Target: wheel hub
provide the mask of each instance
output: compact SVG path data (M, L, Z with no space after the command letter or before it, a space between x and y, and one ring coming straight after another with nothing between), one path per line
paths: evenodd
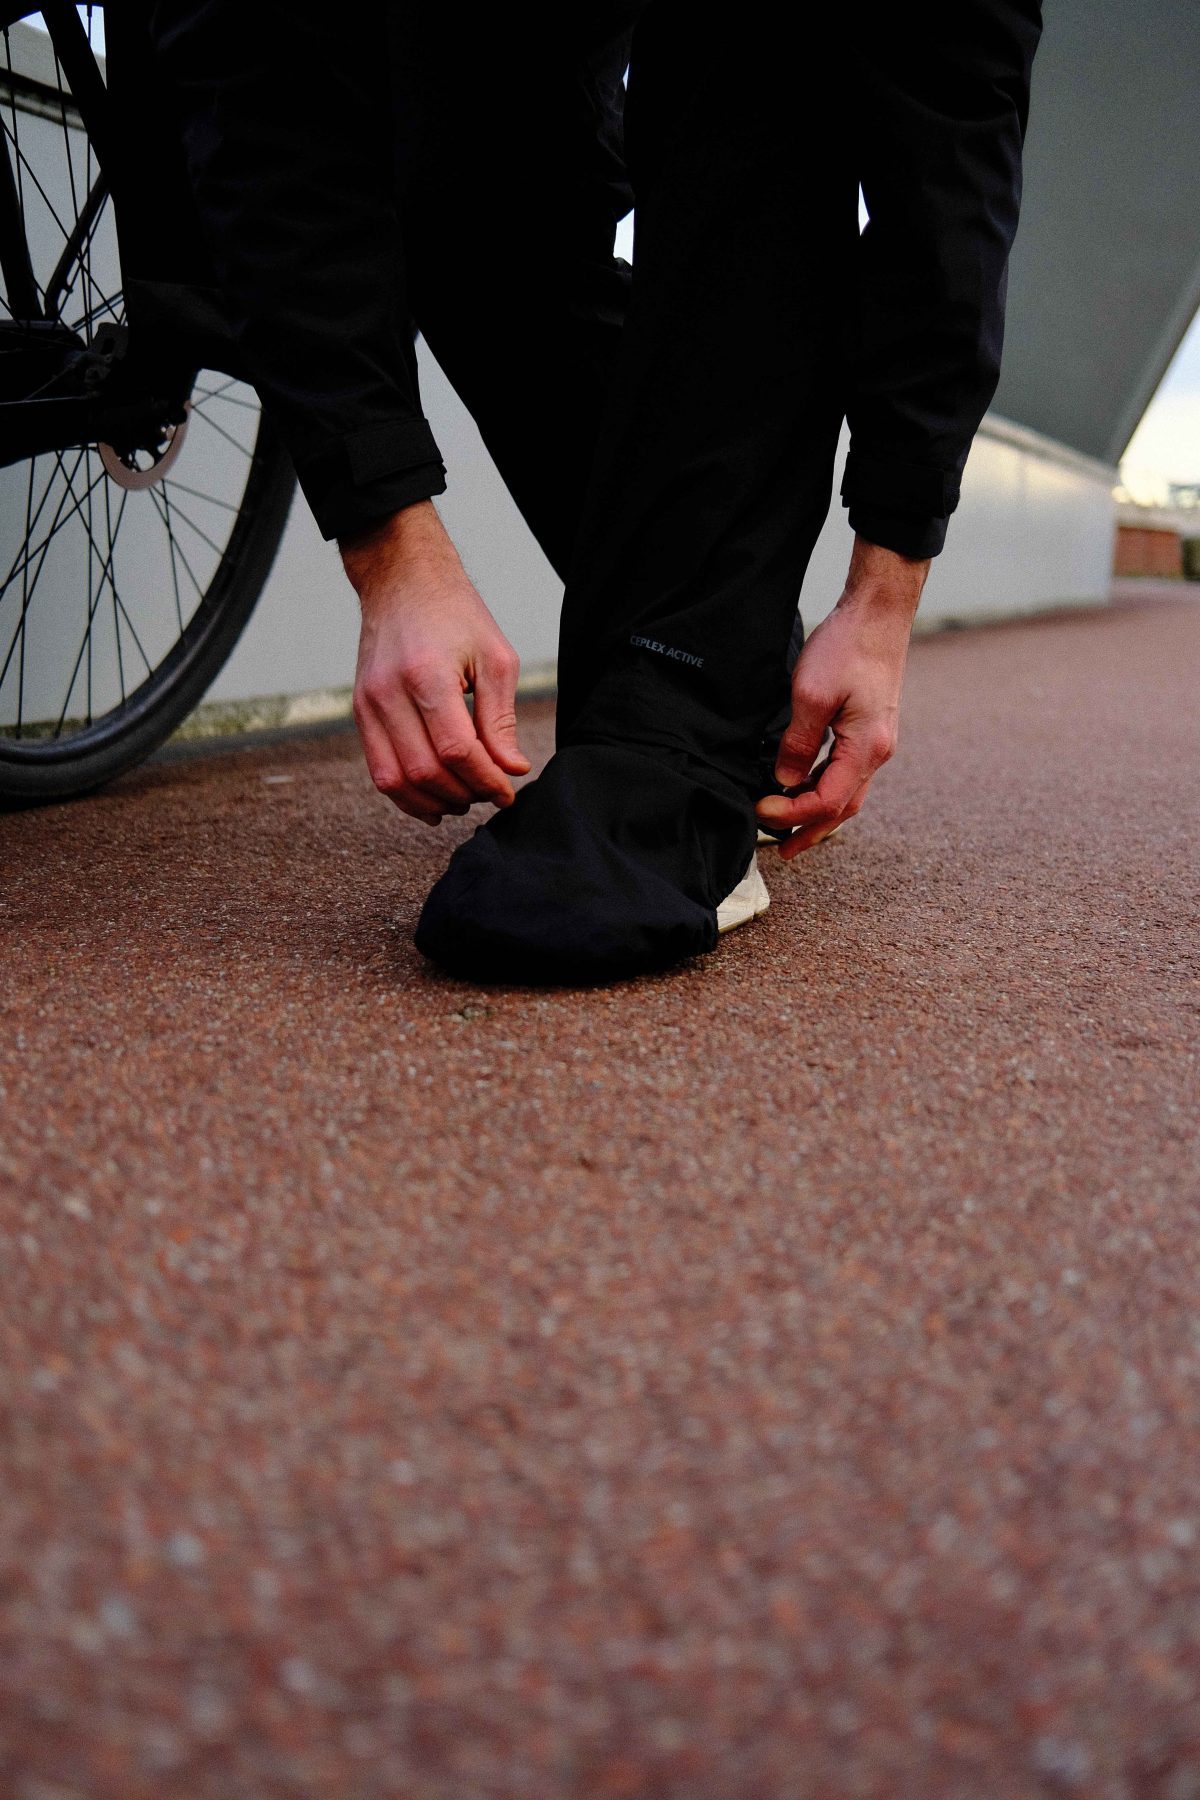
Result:
M97 446L104 468L114 484L128 491L146 490L164 478L181 451L186 434L188 403L183 403L182 418L164 417L138 430L136 442L99 440ZM88 352L90 366L85 380L95 393L118 396L131 364L128 358L129 334L127 326L106 322L95 331Z

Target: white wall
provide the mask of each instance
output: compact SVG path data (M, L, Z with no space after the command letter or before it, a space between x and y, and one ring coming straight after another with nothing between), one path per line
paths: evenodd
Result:
M920 621L926 625L1010 616L1070 604L1103 602L1108 596L1111 578L1115 508L1112 491L1117 472L998 417L989 414L976 439L965 470L960 503L951 521L946 547L934 564L921 606ZM849 437L843 432L830 516L816 547L805 584L802 609L809 624L825 614L838 597L853 542L837 493Z

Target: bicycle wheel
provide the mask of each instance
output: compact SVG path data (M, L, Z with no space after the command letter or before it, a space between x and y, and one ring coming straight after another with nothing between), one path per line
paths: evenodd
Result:
M0 801L46 801L86 792L137 764L171 732L202 697L230 653L262 590L284 530L295 483L289 459L251 388L230 376L201 371L172 403L176 419L127 444L92 442L45 450L0 471ZM0 32L0 148L8 156L20 225L28 250L22 294L6 266L0 301L0 329L28 338L31 311L47 344L124 356L129 347L112 210L84 122L50 37L9 8ZM100 9L79 8L99 67L103 67Z

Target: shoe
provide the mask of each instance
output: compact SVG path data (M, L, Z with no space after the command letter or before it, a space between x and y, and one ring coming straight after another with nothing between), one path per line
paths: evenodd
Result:
M576 985L657 972L714 948L720 931L763 912L766 894L753 861L754 822L745 798L730 784L636 746L583 743L560 748L539 777L521 788L512 806L494 815L458 848L425 902L415 933L416 947L446 970L472 980Z
M745 874L737 885L716 908L717 934L723 934L764 914L771 904L770 895L758 866L756 858L752 855Z

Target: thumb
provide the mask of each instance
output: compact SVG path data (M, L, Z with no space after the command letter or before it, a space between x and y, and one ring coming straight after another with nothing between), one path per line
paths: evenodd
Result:
M506 654L482 663L476 673L473 709L476 732L492 759L509 774L524 774L533 766L517 742L515 702L519 665L518 656L506 647Z
M826 729L837 706L796 689L793 694L791 719L781 739L775 767L776 778L783 787L797 787L808 777L823 743Z

